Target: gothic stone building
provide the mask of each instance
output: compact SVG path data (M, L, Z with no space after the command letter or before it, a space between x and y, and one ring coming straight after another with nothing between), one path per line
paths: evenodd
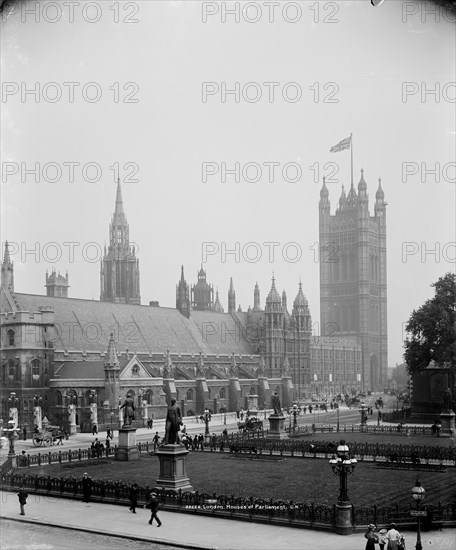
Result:
M232 278L228 293L228 314L224 311L202 267L192 288L186 283L183 266L176 290L176 308L159 307L156 302L140 306L139 261L129 239L129 228L124 211L120 183L117 189L115 208L109 231L110 239L100 266L101 301L68 298L68 275L46 274L47 296L15 292L13 264L6 244L1 271L1 398L3 420L8 416L8 397L13 390L19 398L20 423L32 426L34 397L42 397L43 413L54 423L65 425L68 419L67 404L73 401L77 406L77 422L83 430L90 430L90 402L95 394L99 424L107 425L117 418L119 401L130 391L137 401L138 422L164 416L170 396L175 396L186 415L200 414L207 407L213 411L247 409L249 394L257 394L260 407L269 406L271 394L278 390L285 408L295 399L381 388L386 378L387 345L386 331L386 229L384 196L380 185L377 192L374 216L369 216L366 186L362 175L357 194L352 187L347 198L343 191L336 214L330 215L329 194L324 183L320 195L320 233L321 335L314 335L309 307L300 282L290 312L285 290L279 295L274 277L263 310L258 283L254 288L253 305L244 312L236 304L236 295ZM325 261L329 251L334 261Z

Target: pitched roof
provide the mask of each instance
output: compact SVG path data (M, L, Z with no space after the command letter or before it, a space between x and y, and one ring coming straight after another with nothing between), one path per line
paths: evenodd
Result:
M127 348L133 352L163 352L168 348L173 353L232 354L253 354L249 341L241 338L231 315L209 311L192 311L190 320L183 316L177 309L105 302L70 298L60 298L28 294L14 293L21 311L38 312L40 307L54 307L54 318L58 333L52 338L55 350L82 351L107 351L111 331L114 332L118 353L123 352Z

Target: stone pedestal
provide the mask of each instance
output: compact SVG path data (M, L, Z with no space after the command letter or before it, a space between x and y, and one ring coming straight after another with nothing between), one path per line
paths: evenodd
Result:
M266 438L267 439L279 440L288 439L288 435L285 431L284 425L285 417L283 416L273 414L269 416L268 421L269 419L270 426L268 434Z
M139 459L139 452L138 448L136 444L136 428L129 426L124 426L119 429L118 447L115 452L115 460L122 461L131 461Z
M441 426L440 437L453 437L455 434L455 420L456 414L452 411L445 411L440 414Z
M353 528L351 522L351 511L352 507L350 503L345 502L341 502L336 505L336 523L335 530L337 534L344 535L349 535L353 533Z
M254 394L250 394L249 396L248 394L248 409L251 416L257 416L258 412L258 395Z
M178 491L180 489L183 491L195 492L186 473L186 457L189 452L185 447L178 444L167 444L160 447L156 453L160 462L160 472L159 477L156 482L156 488Z

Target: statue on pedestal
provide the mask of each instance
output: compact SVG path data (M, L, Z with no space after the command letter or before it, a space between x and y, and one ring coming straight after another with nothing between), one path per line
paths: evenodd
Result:
M443 411L445 412L449 411L448 412L452 411L452 393L449 387L444 391L443 396Z
M182 424L182 419L180 407L177 404L175 398L171 398L171 403L168 408L166 420L165 431L165 435L164 439L163 444L179 444L179 438L178 433Z
M129 425L131 426L133 420L135 420L135 409L134 400L131 394L127 394L126 398L123 404L121 405L119 410L124 409L124 424L122 425Z
M272 397L272 407L274 410L273 414L275 415L282 416L282 412L280 400L279 396L277 392L276 391Z

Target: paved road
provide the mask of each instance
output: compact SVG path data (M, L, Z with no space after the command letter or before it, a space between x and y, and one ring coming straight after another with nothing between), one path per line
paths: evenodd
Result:
M3 520L0 535L0 545L3 550L73 550L77 548L92 550L129 550L181 550L181 547L172 546L148 541L135 541L130 539L114 537L85 532L52 527L45 525L7 520Z

